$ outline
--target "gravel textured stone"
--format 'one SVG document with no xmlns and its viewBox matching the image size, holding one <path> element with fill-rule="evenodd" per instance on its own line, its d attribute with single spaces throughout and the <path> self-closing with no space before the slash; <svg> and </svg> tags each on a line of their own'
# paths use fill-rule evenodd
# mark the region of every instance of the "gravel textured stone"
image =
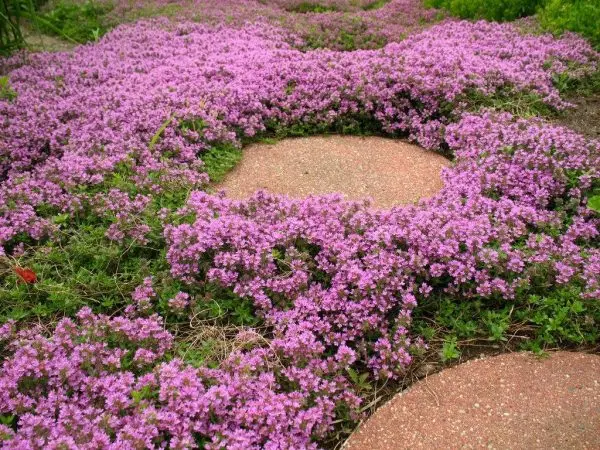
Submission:
<svg viewBox="0 0 600 450">
<path fill-rule="evenodd" d="M 399 204 L 408 204 L 435 194 L 442 186 L 440 171 L 451 163 L 439 154 L 399 140 L 376 137 L 334 136 L 318 136 L 282 140 L 274 144 L 258 144 L 245 147 L 242 161 L 217 187 L 226 190 L 228 196 L 239 199 L 246 198 L 259 189 L 300 198 L 313 194 L 342 193 L 346 198 L 357 200 L 372 196 L 375 207 L 387 208 Z"/>
<path fill-rule="evenodd" d="M 556 352 L 546 358 L 540 359 L 528 353 L 515 353 L 471 361 L 423 379 L 385 404 L 352 435 L 344 447 L 345 450 L 395 450 L 412 448 L 441 449 L 485 448 L 492 449 L 600 449 L 600 356 L 580 353 Z"/>
</svg>

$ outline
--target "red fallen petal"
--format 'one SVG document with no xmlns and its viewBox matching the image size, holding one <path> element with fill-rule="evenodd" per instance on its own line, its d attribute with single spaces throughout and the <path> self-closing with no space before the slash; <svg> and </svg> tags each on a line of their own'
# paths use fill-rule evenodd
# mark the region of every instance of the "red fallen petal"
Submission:
<svg viewBox="0 0 600 450">
<path fill-rule="evenodd" d="M 37 277 L 36 273 L 32 270 L 27 268 L 15 267 L 14 270 L 17 275 L 26 283 L 27 283 L 31 284 L 36 282 L 37 281 Z"/>
</svg>

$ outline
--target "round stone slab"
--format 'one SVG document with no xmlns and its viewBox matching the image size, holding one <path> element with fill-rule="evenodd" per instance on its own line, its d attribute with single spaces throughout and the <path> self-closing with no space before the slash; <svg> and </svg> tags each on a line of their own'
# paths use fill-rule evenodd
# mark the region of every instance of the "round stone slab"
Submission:
<svg viewBox="0 0 600 450">
<path fill-rule="evenodd" d="M 396 205 L 413 203 L 422 198 L 431 196 L 440 190 L 442 186 L 440 171 L 451 163 L 439 154 L 399 140 L 376 137 L 339 136 L 335 135 L 285 139 L 273 144 L 254 144 L 244 149 L 242 161 L 217 187 L 225 190 L 228 196 L 237 199 L 247 198 L 259 189 L 296 198 L 302 198 L 312 194 L 342 193 L 348 199 L 359 200 L 368 197 L 373 198 L 375 207 L 384 208 Z"/>
<path fill-rule="evenodd" d="M 442 371 L 416 383 L 383 406 L 353 434 L 343 448 L 347 450 L 454 449 L 600 449 L 600 356 L 580 353 L 557 352 L 542 360 L 528 353 L 515 353 L 471 361 Z"/>
</svg>

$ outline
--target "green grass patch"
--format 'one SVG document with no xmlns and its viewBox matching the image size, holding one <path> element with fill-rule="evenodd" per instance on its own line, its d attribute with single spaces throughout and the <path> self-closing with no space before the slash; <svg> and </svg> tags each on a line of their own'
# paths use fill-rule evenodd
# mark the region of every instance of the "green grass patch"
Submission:
<svg viewBox="0 0 600 450">
<path fill-rule="evenodd" d="M 539 116 L 546 117 L 551 117 L 557 115 L 557 110 L 543 101 L 539 95 L 533 92 L 516 91 L 508 87 L 502 89 L 498 89 L 493 95 L 487 95 L 475 90 L 469 92 L 463 97 L 471 111 L 478 111 L 485 108 L 508 112 L 516 116 L 527 118 Z M 446 106 L 446 116 L 451 117 L 454 107 L 453 104 Z"/>
<path fill-rule="evenodd" d="M 59 213 L 52 207 L 39 206 L 37 210 L 40 215 L 51 220 L 59 229 L 50 239 L 35 243 L 27 239 L 20 240 L 24 247 L 24 254 L 15 259 L 4 258 L 0 260 L 0 323 L 7 319 L 26 320 L 71 315 L 87 304 L 97 312 L 113 314 L 131 303 L 131 292 L 148 276 L 153 276 L 158 287 L 156 291 L 164 294 L 158 303 L 157 310 L 163 314 L 170 313 L 166 301 L 180 289 L 180 283 L 169 276 L 170 268 L 166 260 L 166 246 L 159 211 L 164 208 L 169 209 L 172 220 L 180 220 L 171 213 L 185 204 L 190 189 L 180 186 L 167 186 L 163 185 L 163 191 L 155 195 L 145 210 L 137 216 L 132 226 L 143 225 L 148 226 L 147 243 L 128 237 L 120 242 L 110 240 L 107 236 L 108 227 L 117 222 L 116 214 L 104 213 L 100 215 L 84 203 L 84 209 L 73 215 Z M 90 196 L 116 189 L 128 194 L 132 199 L 138 194 L 149 194 L 138 188 L 132 179 L 134 173 L 127 163 L 122 163 L 98 185 L 82 187 L 80 192 Z M 23 283 L 14 270 L 15 265 L 35 271 L 38 280 L 34 283 Z M 18 238 L 11 246 L 20 243 Z"/>
<path fill-rule="evenodd" d="M 182 4 L 172 3 L 162 5 L 158 4 L 150 4 L 134 8 L 126 14 L 127 20 L 134 20 L 144 18 L 149 18 L 161 16 L 173 17 L 182 11 L 183 7 Z M 195 20 L 193 16 L 190 20 Z"/>
<path fill-rule="evenodd" d="M 231 144 L 226 143 L 211 147 L 206 151 L 200 155 L 200 157 L 204 163 L 204 168 L 209 176 L 211 181 L 217 183 L 221 181 L 227 173 L 235 167 L 242 157 L 242 150 Z"/>
<path fill-rule="evenodd" d="M 318 27 L 313 27 L 306 30 L 302 30 L 303 39 L 306 43 L 299 48 L 303 50 L 311 50 L 325 48 L 347 51 L 352 51 L 362 49 L 376 49 L 384 47 L 387 43 L 387 39 L 382 35 L 375 33 L 367 33 L 367 28 L 360 17 L 356 17 L 347 27 L 339 30 L 338 34 L 331 35 Z"/>
<path fill-rule="evenodd" d="M 334 6 L 321 5 L 317 3 L 309 2 L 306 1 L 294 6 L 289 9 L 290 12 L 303 13 L 324 13 L 337 11 L 337 8 L 333 7 Z"/>
<path fill-rule="evenodd" d="M 22 320 L 37 317 L 46 318 L 63 315 L 72 315 L 84 306 L 91 306 L 95 311 L 105 312 L 114 311 L 130 302 L 130 295 L 134 288 L 141 283 L 144 277 L 161 273 L 167 270 L 162 251 L 151 246 L 135 245 L 122 245 L 109 241 L 105 236 L 107 226 L 100 224 L 88 224 L 79 226 L 73 225 L 51 241 L 31 249 L 18 261 L 21 266 L 31 268 L 37 275 L 38 281 L 34 284 L 21 283 L 16 275 L 6 267 L 0 281 L 0 296 L 3 300 L 0 305 L 0 316 L 4 319 Z"/>
<path fill-rule="evenodd" d="M 112 5 L 89 0 L 82 3 L 76 2 L 72 0 L 59 0 L 51 9 L 39 15 L 36 21 L 40 30 L 48 34 L 52 34 L 82 43 L 97 40 L 107 32 L 109 27 L 105 17 L 112 9 Z"/>
</svg>

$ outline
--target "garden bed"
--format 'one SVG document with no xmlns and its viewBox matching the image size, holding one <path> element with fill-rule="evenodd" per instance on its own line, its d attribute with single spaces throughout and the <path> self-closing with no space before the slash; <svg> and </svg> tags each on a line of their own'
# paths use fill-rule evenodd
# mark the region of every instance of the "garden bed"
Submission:
<svg viewBox="0 0 600 450">
<path fill-rule="evenodd" d="M 376 50 L 310 50 L 309 40 L 276 20 L 239 23 L 233 18 L 229 25 L 163 19 L 143 20 L 117 27 L 93 45 L 77 46 L 72 52 L 17 55 L 1 62 L 7 73 L 0 86 L 0 242 L 1 248 L 0 303 L 0 434 L 7 448 L 65 446 L 116 448 L 310 448 L 339 443 L 374 403 L 372 392 L 387 383 L 397 383 L 434 350 L 442 364 L 461 358 L 461 342 L 485 341 L 501 348 L 509 343 L 540 353 L 553 347 L 596 346 L 599 338 L 600 259 L 598 206 L 600 142 L 531 115 L 531 111 L 567 109 L 560 86 L 596 73 L 600 55 L 581 37 L 528 34 L 511 24 L 447 20 Z M 241 147 L 259 140 L 326 133 L 382 135 L 406 139 L 454 158 L 444 173 L 442 190 L 417 204 L 379 210 L 335 194 L 299 199 L 261 192 L 239 202 L 211 192 L 211 185 L 237 163 Z M 368 14 L 381 14 L 418 3 L 392 1 Z M 250 7 L 262 5 L 244 1 L 237 13 Z"/>
</svg>

